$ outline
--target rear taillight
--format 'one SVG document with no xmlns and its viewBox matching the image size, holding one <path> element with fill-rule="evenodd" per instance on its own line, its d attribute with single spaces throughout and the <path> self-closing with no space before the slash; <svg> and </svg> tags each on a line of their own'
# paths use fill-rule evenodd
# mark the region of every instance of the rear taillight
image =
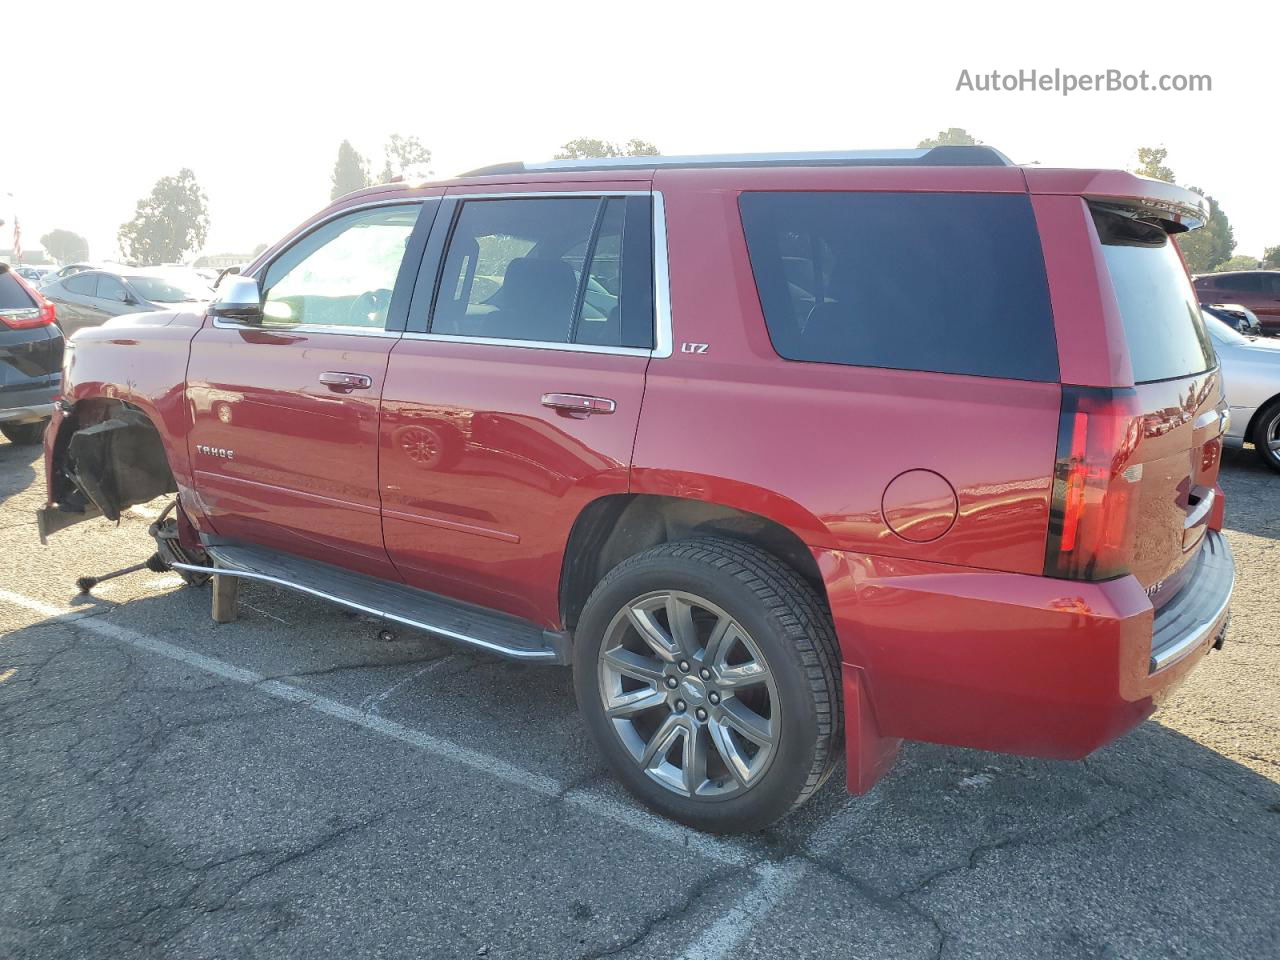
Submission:
<svg viewBox="0 0 1280 960">
<path fill-rule="evenodd" d="M 0 324 L 10 329 L 26 329 L 50 325 L 56 322 L 56 313 L 54 303 L 41 299 L 38 305 L 33 308 L 0 310 Z"/>
<path fill-rule="evenodd" d="M 1046 576 L 1097 581 L 1127 574 L 1138 504 L 1136 500 L 1143 466 L 1128 464 L 1140 438 L 1143 423 L 1134 389 L 1110 389 L 1063 386 L 1045 566 Z"/>
</svg>

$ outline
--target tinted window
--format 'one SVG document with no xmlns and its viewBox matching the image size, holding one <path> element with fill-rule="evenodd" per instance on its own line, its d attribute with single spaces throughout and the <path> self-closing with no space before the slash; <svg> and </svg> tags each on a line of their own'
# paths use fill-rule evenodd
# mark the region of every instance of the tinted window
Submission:
<svg viewBox="0 0 1280 960">
<path fill-rule="evenodd" d="M 104 274 L 99 277 L 96 296 L 101 299 L 119 302 L 127 301 L 127 295 L 125 287 L 117 278 Z"/>
<path fill-rule="evenodd" d="M 1214 284 L 1217 288 L 1230 291 L 1247 292 L 1257 292 L 1262 289 L 1261 277 L 1256 274 L 1238 274 L 1215 278 Z"/>
<path fill-rule="evenodd" d="M 1042 254 L 1029 199 L 1024 195 L 814 192 L 810 193 L 744 193 L 740 205 L 753 270 L 770 336 L 777 352 L 787 359 L 1029 380 L 1055 381 L 1058 373 L 1056 345 Z"/>
<path fill-rule="evenodd" d="M 23 286 L 8 270 L 0 272 L 0 310 L 27 310 L 35 306 L 35 302 Z"/>
<path fill-rule="evenodd" d="M 64 279 L 61 284 L 68 292 L 85 296 L 95 297 L 98 279 L 98 274 L 90 273 L 78 273 Z"/>
<path fill-rule="evenodd" d="M 145 299 L 154 303 L 174 303 L 204 301 L 212 298 L 212 291 L 204 279 L 194 274 L 188 275 L 176 274 L 157 276 L 130 276 L 129 284 Z"/>
<path fill-rule="evenodd" d="M 1186 376 L 1207 370 L 1215 364 L 1215 357 L 1196 298 L 1175 245 L 1161 228 L 1110 211 L 1095 209 L 1093 214 L 1109 272 L 1119 305 L 1135 380 L 1140 383 Z"/>
<path fill-rule="evenodd" d="M 384 328 L 394 285 L 420 206 L 416 203 L 363 210 L 330 222 L 303 237 L 272 262 L 264 277 L 264 325 L 306 324 L 337 327 Z M 208 291 L 202 291 L 201 298 L 208 299 Z"/>
<path fill-rule="evenodd" d="M 626 343 L 622 328 L 623 248 L 628 212 L 625 198 L 572 197 L 465 201 L 456 217 L 445 260 L 430 330 L 434 333 L 487 338 L 616 346 Z"/>
</svg>

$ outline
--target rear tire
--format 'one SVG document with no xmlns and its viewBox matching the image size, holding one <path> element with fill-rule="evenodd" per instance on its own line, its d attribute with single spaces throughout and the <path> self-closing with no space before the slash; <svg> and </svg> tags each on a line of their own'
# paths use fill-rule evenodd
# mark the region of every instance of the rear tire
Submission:
<svg viewBox="0 0 1280 960">
<path fill-rule="evenodd" d="M 50 421 L 48 417 L 39 421 L 22 423 L 0 423 L 0 433 L 12 443 L 24 445 L 42 444 L 45 431 Z"/>
<path fill-rule="evenodd" d="M 673 819 L 702 830 L 725 833 L 761 830 L 801 804 L 821 786 L 841 755 L 842 717 L 838 646 L 827 609 L 812 587 L 795 571 L 764 550 L 732 540 L 708 537 L 663 544 L 630 558 L 608 574 L 590 595 L 575 632 L 574 669 L 577 699 L 590 734 L 623 784 L 644 803 Z"/>
<path fill-rule="evenodd" d="M 1280 472 L 1280 400 L 1273 400 L 1260 414 L 1250 438 L 1254 444 L 1256 453 L 1261 461 L 1273 470 Z"/>
</svg>

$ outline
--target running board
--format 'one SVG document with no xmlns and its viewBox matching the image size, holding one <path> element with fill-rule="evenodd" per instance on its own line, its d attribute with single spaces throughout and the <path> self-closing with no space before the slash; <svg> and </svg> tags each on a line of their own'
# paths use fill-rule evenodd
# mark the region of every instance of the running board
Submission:
<svg viewBox="0 0 1280 960">
<path fill-rule="evenodd" d="M 216 563 L 215 567 L 173 562 L 172 568 L 267 582 L 324 599 L 392 622 L 420 629 L 497 655 L 521 661 L 568 664 L 569 646 L 567 634 L 544 630 L 532 622 L 456 601 L 402 584 L 393 583 L 318 562 L 249 545 L 237 544 L 205 544 L 204 548 Z"/>
</svg>

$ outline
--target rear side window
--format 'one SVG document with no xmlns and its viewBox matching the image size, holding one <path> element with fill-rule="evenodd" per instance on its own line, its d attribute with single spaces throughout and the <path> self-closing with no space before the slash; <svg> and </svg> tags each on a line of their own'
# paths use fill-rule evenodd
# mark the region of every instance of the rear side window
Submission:
<svg viewBox="0 0 1280 960">
<path fill-rule="evenodd" d="M 28 310 L 35 306 L 35 302 L 20 282 L 8 271 L 0 272 L 0 310 Z"/>
<path fill-rule="evenodd" d="M 95 296 L 99 274 L 91 273 L 78 273 L 63 280 L 63 286 L 69 292 L 86 296 Z"/>
<path fill-rule="evenodd" d="M 651 276 L 648 197 L 567 197 L 468 200 L 462 204 L 452 228 L 430 327 L 431 333 L 491 339 L 615 347 L 652 347 Z"/>
<path fill-rule="evenodd" d="M 911 193 L 792 192 L 780 193 L 748 192 L 740 197 L 740 207 L 752 265 L 771 340 L 778 353 L 786 359 L 1024 380 L 1053 381 L 1058 377 L 1057 350 L 1042 253 L 1029 198 L 1024 195 Z"/>
<path fill-rule="evenodd" d="M 1122 318 L 1135 381 L 1140 383 L 1184 377 L 1211 369 L 1215 362 L 1215 356 L 1195 294 L 1175 246 L 1163 229 L 1110 210 L 1094 207 L 1093 216 Z"/>
</svg>

